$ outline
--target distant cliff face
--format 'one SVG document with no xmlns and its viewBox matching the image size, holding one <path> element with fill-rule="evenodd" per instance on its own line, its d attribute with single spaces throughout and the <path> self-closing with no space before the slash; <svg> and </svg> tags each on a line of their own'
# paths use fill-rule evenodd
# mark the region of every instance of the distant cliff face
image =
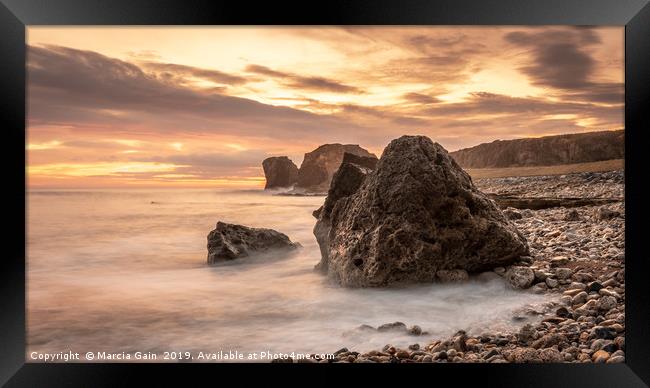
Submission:
<svg viewBox="0 0 650 388">
<path fill-rule="evenodd" d="M 462 168 L 495 168 L 554 165 L 580 163 L 624 158 L 624 130 L 617 130 L 553 136 L 503 141 L 499 140 L 449 153 Z"/>
<path fill-rule="evenodd" d="M 296 183 L 298 175 L 298 167 L 286 156 L 282 156 L 280 157 L 271 157 L 264 160 L 262 164 L 266 179 L 266 184 L 265 189 L 282 188 L 291 187 Z"/>
<path fill-rule="evenodd" d="M 333 175 L 338 169 L 343 159 L 345 153 L 352 154 L 358 156 L 378 159 L 375 155 L 357 145 L 347 144 L 326 144 L 319 147 L 312 152 L 306 153 L 298 173 L 298 180 L 296 186 L 311 191 L 316 191 L 327 192 Z"/>
</svg>

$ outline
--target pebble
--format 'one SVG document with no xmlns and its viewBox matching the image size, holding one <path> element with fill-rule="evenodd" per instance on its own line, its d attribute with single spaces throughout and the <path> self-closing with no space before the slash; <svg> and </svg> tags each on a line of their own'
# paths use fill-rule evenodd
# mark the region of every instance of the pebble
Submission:
<svg viewBox="0 0 650 388">
<path fill-rule="evenodd" d="M 593 330 L 596 338 L 609 339 L 615 339 L 617 334 L 616 329 L 611 327 L 603 326 L 596 326 Z"/>
<path fill-rule="evenodd" d="M 587 285 L 587 292 L 597 292 L 602 289 L 603 289 L 603 285 L 595 280 Z"/>
<path fill-rule="evenodd" d="M 569 262 L 569 258 L 565 256 L 557 256 L 552 258 L 551 257 L 550 264 L 552 267 L 557 267 L 565 265 Z"/>
<path fill-rule="evenodd" d="M 592 360 L 596 363 L 604 363 L 609 359 L 610 355 L 609 353 L 603 350 L 597 350 L 592 356 Z"/>
<path fill-rule="evenodd" d="M 604 296 L 599 299 L 598 306 L 598 308 L 601 310 L 609 311 L 617 306 L 617 300 L 615 297 L 611 296 Z"/>
<path fill-rule="evenodd" d="M 620 363 L 624 363 L 625 361 L 625 357 L 623 356 L 613 356 L 609 358 L 608 358 L 606 362 L 606 363 L 611 364 Z"/>
<path fill-rule="evenodd" d="M 558 280 L 553 278 L 547 277 L 545 280 L 546 285 L 550 288 L 554 288 L 558 286 L 559 285 Z"/>
<path fill-rule="evenodd" d="M 567 279 L 572 276 L 573 271 L 569 268 L 557 268 L 555 272 L 556 277 L 559 279 Z"/>
<path fill-rule="evenodd" d="M 574 296 L 572 300 L 572 304 L 576 305 L 577 304 L 583 304 L 587 301 L 588 295 L 586 292 L 582 291 L 581 291 Z"/>
</svg>

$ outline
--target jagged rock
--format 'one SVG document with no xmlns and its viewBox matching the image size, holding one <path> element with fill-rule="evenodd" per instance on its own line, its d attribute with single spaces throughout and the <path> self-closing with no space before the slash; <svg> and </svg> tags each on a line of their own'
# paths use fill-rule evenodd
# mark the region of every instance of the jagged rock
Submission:
<svg viewBox="0 0 650 388">
<path fill-rule="evenodd" d="M 510 265 L 529 252 L 525 238 L 488 197 L 475 188 L 468 174 L 457 165 L 442 146 L 423 136 L 404 136 L 391 142 L 385 150 L 374 171 L 349 163 L 343 164 L 333 180 L 323 208 L 317 213 L 318 219 L 314 231 L 323 257 L 317 267 L 344 286 L 382 286 L 402 282 L 433 282 L 438 271 L 460 269 L 470 272 L 480 272 L 499 266 Z"/>
<path fill-rule="evenodd" d="M 298 181 L 298 167 L 286 156 L 282 156 L 280 157 L 270 157 L 264 160 L 262 164 L 266 180 L 265 189 L 292 187 Z"/>
<path fill-rule="evenodd" d="M 334 174 L 342 163 L 345 153 L 366 158 L 376 159 L 375 155 L 357 145 L 347 144 L 326 144 L 319 147 L 315 150 L 306 154 L 299 170 L 296 187 L 303 190 L 313 192 L 327 192 Z M 370 163 L 365 158 L 361 161 L 351 161 L 355 164 L 365 166 Z"/>
<path fill-rule="evenodd" d="M 240 225 L 218 222 L 215 229 L 210 232 L 207 239 L 208 257 L 208 264 L 212 264 L 248 256 L 252 253 L 257 252 L 264 252 L 273 249 L 279 249 L 292 250 L 300 247 L 300 243 L 294 243 L 284 234 L 271 229 L 259 228 L 252 228 Z"/>
</svg>

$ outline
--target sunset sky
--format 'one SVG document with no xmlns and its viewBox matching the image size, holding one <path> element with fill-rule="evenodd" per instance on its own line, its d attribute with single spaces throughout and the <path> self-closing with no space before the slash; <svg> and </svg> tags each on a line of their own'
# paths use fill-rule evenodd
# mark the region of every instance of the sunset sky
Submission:
<svg viewBox="0 0 650 388">
<path fill-rule="evenodd" d="M 27 133 L 28 183 L 30 188 L 135 187 L 264 187 L 261 161 L 268 156 L 288 155 L 299 167 L 305 153 L 324 143 L 356 143 L 378 155 L 390 140 L 404 134 L 424 134 L 451 151 L 494 140 L 624 128 L 624 31 L 622 27 L 294 27 L 28 27 L 28 122 Z"/>
</svg>

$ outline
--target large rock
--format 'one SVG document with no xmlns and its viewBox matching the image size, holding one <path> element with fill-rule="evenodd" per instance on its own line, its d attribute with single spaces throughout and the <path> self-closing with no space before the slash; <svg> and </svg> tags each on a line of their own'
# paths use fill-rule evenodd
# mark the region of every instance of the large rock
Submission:
<svg viewBox="0 0 650 388">
<path fill-rule="evenodd" d="M 377 157 L 373 155 L 371 156 L 361 156 L 351 153 L 345 152 L 341 163 L 349 163 L 358 165 L 373 170 L 375 169 L 378 162 Z"/>
<path fill-rule="evenodd" d="M 511 264 L 529 252 L 527 242 L 512 222 L 505 217 L 493 201 L 475 188 L 468 174 L 461 169 L 442 146 L 423 136 L 404 136 L 391 142 L 385 150 L 374 171 L 351 163 L 343 164 L 333 180 L 324 205 L 315 214 L 318 218 L 314 231 L 323 256 L 317 267 L 344 286 L 383 286 L 400 282 L 431 282 L 436 280 L 436 271 L 456 269 L 477 272 Z"/>
<path fill-rule="evenodd" d="M 327 192 L 334 174 L 342 163 L 345 153 L 366 158 L 377 159 L 375 155 L 357 145 L 347 144 L 326 144 L 319 147 L 315 150 L 306 154 L 299 170 L 298 175 L 297 187 L 307 191 L 318 192 Z M 361 162 L 362 165 L 366 165 L 370 162 L 366 160 Z M 359 160 L 354 163 L 360 164 Z"/>
<path fill-rule="evenodd" d="M 282 188 L 291 187 L 298 181 L 298 167 L 286 156 L 281 156 L 279 157 L 270 157 L 264 160 L 262 164 L 266 180 L 265 189 Z"/>
<path fill-rule="evenodd" d="M 246 227 L 246 226 L 218 222 L 215 229 L 210 232 L 207 239 L 208 257 L 208 264 L 212 264 L 248 256 L 253 253 L 260 252 L 265 252 L 271 250 L 292 250 L 300 247 L 300 244 L 294 243 L 284 234 L 271 229 Z"/>
<path fill-rule="evenodd" d="M 314 233 L 320 248 L 322 257 L 328 257 L 329 242 L 329 238 L 331 226 L 330 216 L 333 209 L 339 199 L 344 198 L 355 193 L 359 188 L 365 179 L 366 175 L 373 170 L 363 166 L 344 161 L 332 178 L 332 182 L 323 206 L 322 206 L 312 214 L 319 219 L 314 228 Z M 327 260 L 323 260 L 315 267 L 327 273 Z"/>
</svg>

